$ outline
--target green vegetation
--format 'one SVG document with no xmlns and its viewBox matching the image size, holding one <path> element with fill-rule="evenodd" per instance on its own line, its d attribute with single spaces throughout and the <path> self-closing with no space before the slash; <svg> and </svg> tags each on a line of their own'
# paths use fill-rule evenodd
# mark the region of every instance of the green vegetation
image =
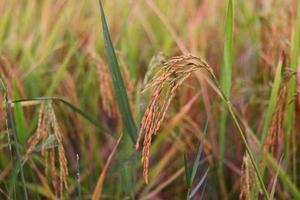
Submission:
<svg viewBox="0 0 300 200">
<path fill-rule="evenodd" d="M 163 1 L 153 0 L 136 1 L 124 0 L 81 1 L 49 0 L 5 0 L 0 2 L 0 199 L 195 199 L 300 199 L 299 172 L 300 110 L 299 86 L 300 56 L 300 0 L 293 0 L 287 2 L 279 0 L 267 1 L 167 0 Z"/>
</svg>

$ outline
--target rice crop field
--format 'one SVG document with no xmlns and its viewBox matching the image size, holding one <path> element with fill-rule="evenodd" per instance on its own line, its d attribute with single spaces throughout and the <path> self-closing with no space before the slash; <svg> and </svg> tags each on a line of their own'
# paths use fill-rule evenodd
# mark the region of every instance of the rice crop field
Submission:
<svg viewBox="0 0 300 200">
<path fill-rule="evenodd" d="M 243 199 L 248 200 L 300 200 L 300 0 L 88 0 L 84 1 L 66 0 L 0 0 L 0 199 L 16 200 L 65 199 L 86 200 L 130 200 L 196 200 L 200 199 L 217 200 Z"/>
</svg>

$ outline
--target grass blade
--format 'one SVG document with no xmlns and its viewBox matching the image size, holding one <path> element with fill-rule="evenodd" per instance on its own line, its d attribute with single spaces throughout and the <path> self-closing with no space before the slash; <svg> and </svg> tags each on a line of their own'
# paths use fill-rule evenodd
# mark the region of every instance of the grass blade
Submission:
<svg viewBox="0 0 300 200">
<path fill-rule="evenodd" d="M 231 86 L 232 73 L 233 63 L 233 27 L 234 13 L 233 2 L 234 1 L 230 0 L 228 2 L 228 6 L 227 13 L 225 31 L 224 40 L 223 61 L 223 66 L 221 70 L 221 74 L 222 74 L 220 86 L 226 97 L 229 98 L 230 94 Z"/>
<path fill-rule="evenodd" d="M 207 120 L 205 125 L 204 132 L 202 139 L 201 139 L 199 144 L 198 147 L 196 157 L 193 164 L 191 178 L 191 183 L 193 183 L 193 181 L 196 175 L 196 173 L 198 169 L 200 161 L 200 158 L 202 151 L 205 139 L 206 139 L 207 135 L 208 120 Z"/>
<path fill-rule="evenodd" d="M 124 126 L 132 141 L 135 145 L 136 140 L 137 130 L 130 108 L 128 99 L 127 92 L 124 81 L 121 74 L 119 66 L 114 49 L 111 39 L 106 20 L 101 0 L 99 0 L 102 26 L 105 46 L 105 47 L 108 59 L 109 67 L 112 80 L 114 88 L 115 95 L 119 108 Z"/>
<path fill-rule="evenodd" d="M 278 165 L 278 168 L 277 168 L 275 177 L 273 183 L 270 195 L 270 200 L 273 200 L 274 198 L 275 191 L 277 182 L 277 180 L 279 172 L 280 166 L 283 156 L 282 156 Z"/>
<path fill-rule="evenodd" d="M 184 165 L 185 173 L 186 183 L 188 190 L 189 191 L 191 187 L 191 178 L 190 167 L 189 169 L 187 158 L 186 153 L 184 153 Z"/>
<path fill-rule="evenodd" d="M 272 118 L 276 105 L 278 97 L 278 93 L 280 88 L 281 78 L 281 73 L 282 69 L 283 61 L 281 58 L 280 60 L 277 67 L 274 80 L 272 87 L 271 93 L 268 105 L 267 111 L 264 122 L 263 131 L 261 137 L 262 144 L 260 148 L 260 152 L 259 159 L 261 156 L 262 151 L 268 132 L 269 128 Z"/>
<path fill-rule="evenodd" d="M 266 199 L 270 200 L 269 194 L 267 190 L 262 177 L 259 169 L 253 154 L 251 150 L 250 146 L 244 134 L 236 116 L 234 112 L 230 102 L 225 99 L 227 98 L 223 96 L 225 102 L 227 102 L 226 105 L 230 115 L 232 118 L 236 127 L 237 127 L 239 134 L 246 148 L 246 150 L 249 155 L 250 160 L 254 168 L 255 173 L 258 179 L 260 185 L 262 189 Z"/>
<path fill-rule="evenodd" d="M 184 172 L 184 168 L 180 168 L 180 169 L 176 171 L 176 172 L 172 174 L 173 175 L 166 180 L 161 183 L 150 193 L 144 198 L 140 199 L 142 200 L 153 199 L 155 196 L 156 195 L 165 188 L 169 185 L 175 180 Z"/>
<path fill-rule="evenodd" d="M 16 128 L 18 135 L 18 140 L 22 146 L 23 145 L 24 145 L 26 141 L 28 134 L 25 127 L 26 127 L 25 115 L 24 114 L 23 109 L 20 105 L 16 105 L 14 110 L 15 118 Z M 20 95 L 15 83 L 14 81 L 13 88 L 13 98 L 20 98 Z"/>
<path fill-rule="evenodd" d="M 11 103 L 18 103 L 32 101 L 48 101 L 46 100 L 58 101 L 62 103 L 68 107 L 72 110 L 80 115 L 96 127 L 101 131 L 105 133 L 108 133 L 111 137 L 113 134 L 113 132 L 106 128 L 102 125 L 95 119 L 93 118 L 83 111 L 67 101 L 61 98 L 57 97 L 38 97 L 36 98 L 32 98 L 20 99 L 12 100 Z"/>
<path fill-rule="evenodd" d="M 267 152 L 266 154 L 266 158 L 267 162 L 272 169 L 278 171 L 278 176 L 279 178 L 283 184 L 295 199 L 300 199 L 300 192 L 296 185 L 293 183 L 291 179 L 282 167 L 278 164 L 276 160 L 271 154 Z M 246 126 L 247 130 L 250 134 L 254 142 L 259 146 L 261 145 L 261 143 L 258 139 L 256 135 L 251 129 L 249 126 Z"/>
<path fill-rule="evenodd" d="M 232 0 L 229 0 L 228 3 L 227 15 L 226 22 L 224 38 L 223 62 L 221 70 L 221 77 L 220 86 L 226 98 L 229 99 L 230 95 L 231 85 L 232 74 L 233 62 L 233 29 L 234 11 L 233 4 Z M 220 133 L 219 139 L 220 157 L 219 161 L 218 170 L 220 182 L 220 186 L 224 197 L 227 199 L 227 195 L 225 182 L 224 177 L 224 171 L 223 166 L 225 150 L 225 138 L 227 119 L 227 112 L 225 108 L 225 104 L 223 102 L 221 109 L 220 130 L 219 135 Z"/>
<path fill-rule="evenodd" d="M 192 169 L 189 168 L 186 156 L 186 154 L 184 154 L 185 173 L 186 175 L 186 183 L 188 188 L 187 195 L 187 199 L 191 199 L 190 191 L 199 166 L 200 160 L 200 158 L 202 151 L 205 139 L 207 135 L 208 120 L 207 119 L 204 130 L 203 135 L 198 145 L 195 159 L 193 164 Z"/>
<path fill-rule="evenodd" d="M 189 197 L 189 199 L 192 199 L 196 193 L 200 188 L 203 184 L 206 179 L 207 176 L 209 171 L 209 167 L 205 172 L 204 174 L 197 185 L 196 186 L 194 190 L 192 192 Z"/>
<path fill-rule="evenodd" d="M 81 200 L 82 199 L 81 190 L 80 175 L 80 165 L 79 160 L 79 156 L 77 153 L 76 159 L 77 163 L 76 161 L 77 175 L 77 188 L 78 200 Z"/>
<path fill-rule="evenodd" d="M 51 188 L 47 181 L 47 178 L 40 172 L 38 168 L 31 159 L 30 162 L 31 166 L 37 175 L 41 183 L 41 184 L 45 190 L 46 194 L 52 199 L 54 200 L 58 200 L 58 199 L 54 193 L 53 193 Z"/>
<path fill-rule="evenodd" d="M 285 142 L 285 154 L 289 164 L 291 158 L 292 158 L 292 174 L 295 182 L 297 178 L 296 153 L 295 151 L 291 157 L 290 159 L 289 148 L 291 148 L 296 151 L 297 148 L 295 142 L 291 143 L 292 147 L 291 145 L 290 147 L 290 141 L 296 141 L 295 126 L 295 109 L 296 105 L 293 99 L 296 91 L 296 78 L 297 77 L 293 76 L 290 81 L 288 89 L 288 95 L 287 102 L 291 104 L 287 104 L 287 113 L 285 118 L 285 122 L 286 132 L 287 136 Z M 291 48 L 291 69 L 296 72 L 297 70 L 298 64 L 298 60 L 300 44 L 300 1 L 297 1 L 298 5 L 297 9 L 297 13 L 296 26 L 294 27 L 294 31 L 292 35 Z"/>
<path fill-rule="evenodd" d="M 76 45 L 71 49 L 70 49 L 68 53 L 64 59 L 63 62 L 55 75 L 53 80 L 47 92 L 47 96 L 52 96 L 54 94 L 55 90 L 59 84 L 63 76 L 69 65 L 70 60 L 73 55 L 74 55 L 75 51 L 76 50 L 78 45 Z"/>
<path fill-rule="evenodd" d="M 95 200 L 100 199 L 101 194 L 103 185 L 104 184 L 104 180 L 107 172 L 112 161 L 113 157 L 120 142 L 122 138 L 122 134 L 121 134 L 112 151 L 109 156 L 105 165 L 99 177 L 95 188 L 92 196 L 92 200 Z"/>
<path fill-rule="evenodd" d="M 7 88 L 4 82 L 0 79 L 0 86 L 1 92 L 2 92 L 5 99 L 6 110 L 8 119 L 8 125 L 9 127 L 12 131 L 14 142 L 15 150 L 16 152 L 17 166 L 15 169 L 20 170 L 21 180 L 23 188 L 24 196 L 25 200 L 29 199 L 28 198 L 28 196 L 25 182 L 25 178 L 22 164 L 21 163 L 20 149 L 18 141 L 17 134 L 16 126 L 15 126 L 13 114 L 9 100 Z"/>
<path fill-rule="evenodd" d="M 282 69 L 283 61 L 284 60 L 280 59 L 276 70 L 275 77 L 273 83 L 270 97 L 266 114 L 264 121 L 263 130 L 261 136 L 261 143 L 257 159 L 258 162 L 260 162 L 264 151 L 265 142 L 268 135 L 270 125 L 276 106 L 278 98 L 278 94 L 280 90 L 281 78 Z M 260 169 L 262 177 L 264 176 L 265 170 L 265 162 L 263 161 L 262 160 Z M 257 198 L 258 193 L 258 189 L 259 188 L 255 187 L 252 190 L 252 195 L 256 197 Z"/>
</svg>

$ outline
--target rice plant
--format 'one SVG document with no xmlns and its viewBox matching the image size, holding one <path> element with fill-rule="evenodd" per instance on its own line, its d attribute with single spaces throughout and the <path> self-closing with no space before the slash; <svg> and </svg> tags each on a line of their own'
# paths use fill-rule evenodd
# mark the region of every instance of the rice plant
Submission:
<svg viewBox="0 0 300 200">
<path fill-rule="evenodd" d="M 0 199 L 200 199 L 300 199 L 299 151 L 300 71 L 300 0 L 281 1 L 195 0 L 146 0 L 142 1 L 120 0 L 77 1 L 53 0 L 2 0 L 0 7 Z"/>
</svg>

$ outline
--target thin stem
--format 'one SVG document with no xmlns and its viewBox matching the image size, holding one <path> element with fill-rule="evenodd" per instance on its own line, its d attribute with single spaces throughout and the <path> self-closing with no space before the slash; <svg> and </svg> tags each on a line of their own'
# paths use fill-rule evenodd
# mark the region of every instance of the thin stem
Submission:
<svg viewBox="0 0 300 200">
<path fill-rule="evenodd" d="M 7 116 L 8 116 L 8 123 L 9 127 L 12 131 L 14 140 L 14 144 L 16 152 L 16 156 L 18 164 L 17 170 L 20 169 L 21 178 L 24 195 L 25 200 L 28 200 L 28 195 L 25 183 L 25 178 L 23 168 L 23 166 L 21 162 L 21 159 L 19 145 L 17 135 L 17 131 L 15 126 L 14 119 L 13 115 L 8 96 L 8 93 L 6 85 L 3 83 L 1 79 L 0 80 L 0 89 L 2 88 L 5 100 Z"/>
<path fill-rule="evenodd" d="M 82 199 L 81 192 L 80 176 L 80 171 L 79 160 L 79 156 L 78 153 L 76 157 L 77 161 L 77 184 L 78 196 L 78 200 L 81 200 Z"/>
<path fill-rule="evenodd" d="M 254 168 L 260 184 L 262 188 L 266 198 L 269 200 L 270 198 L 267 190 L 264 184 L 262 177 L 261 177 L 259 169 L 254 158 L 253 154 L 247 141 L 243 132 L 235 115 L 232 108 L 230 101 L 226 101 L 226 104 L 229 112 L 236 126 L 246 148 L 246 150 L 248 153 L 252 164 Z"/>
</svg>

